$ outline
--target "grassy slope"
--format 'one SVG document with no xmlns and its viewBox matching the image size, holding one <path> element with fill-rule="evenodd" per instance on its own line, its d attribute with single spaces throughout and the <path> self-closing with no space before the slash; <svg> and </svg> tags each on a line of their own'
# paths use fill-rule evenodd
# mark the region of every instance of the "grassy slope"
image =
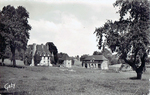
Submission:
<svg viewBox="0 0 150 95">
<path fill-rule="evenodd" d="M 150 72 L 145 72 L 147 73 L 143 74 L 143 79 L 141 80 L 130 80 L 129 77 L 132 77 L 137 75 L 133 72 L 124 72 L 116 73 L 112 71 L 105 71 L 93 69 L 88 69 L 77 67 L 76 67 L 69 69 L 61 67 L 60 68 L 56 67 L 32 67 L 20 68 L 4 67 L 0 66 L 0 87 L 3 88 L 3 86 L 7 83 L 15 83 L 16 85 L 15 89 L 12 89 L 12 88 L 5 92 L 11 92 L 18 95 L 141 95 L 145 95 L 148 93 L 149 83 L 148 79 L 149 79 Z"/>
</svg>

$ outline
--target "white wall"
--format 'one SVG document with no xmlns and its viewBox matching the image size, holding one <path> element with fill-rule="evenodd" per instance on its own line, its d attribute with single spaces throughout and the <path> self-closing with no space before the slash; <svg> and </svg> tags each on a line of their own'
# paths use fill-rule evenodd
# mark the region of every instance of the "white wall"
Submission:
<svg viewBox="0 0 150 95">
<path fill-rule="evenodd" d="M 108 61 L 103 61 L 101 64 L 101 69 L 104 70 L 108 69 Z"/>
<path fill-rule="evenodd" d="M 70 68 L 72 67 L 72 61 L 70 60 L 64 60 L 64 66 Z"/>
</svg>

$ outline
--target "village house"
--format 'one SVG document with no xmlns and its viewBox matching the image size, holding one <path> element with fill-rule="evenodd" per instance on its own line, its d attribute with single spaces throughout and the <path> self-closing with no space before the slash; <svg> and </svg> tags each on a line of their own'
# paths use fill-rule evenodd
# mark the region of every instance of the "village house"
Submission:
<svg viewBox="0 0 150 95">
<path fill-rule="evenodd" d="M 73 63 L 72 57 L 71 59 L 67 54 L 61 54 L 63 55 L 59 54 L 58 53 L 59 60 L 58 58 L 58 63 L 62 66 L 64 67 L 71 68 Z"/>
<path fill-rule="evenodd" d="M 108 69 L 108 63 L 109 63 L 108 59 L 107 59 L 102 55 L 91 55 L 93 56 L 89 56 L 85 58 L 82 62 L 82 67 L 89 68 L 96 68 L 99 69 L 97 68 L 102 69 Z"/>
<path fill-rule="evenodd" d="M 31 64 L 30 66 L 34 66 L 35 65 L 34 62 L 34 57 L 36 54 L 40 56 L 41 58 L 41 60 L 38 65 L 51 66 L 52 66 L 51 61 L 51 57 L 52 59 L 53 53 L 52 55 L 48 49 L 48 45 L 42 45 L 44 44 L 39 45 L 34 43 L 35 44 L 29 45 L 28 46 L 26 52 L 27 53 L 31 54 L 32 56 L 32 57 L 31 61 L 32 59 Z"/>
<path fill-rule="evenodd" d="M 61 59 L 59 60 L 63 60 L 63 66 L 69 68 L 73 67 L 72 66 L 72 59 L 68 57 L 67 58 Z"/>
</svg>

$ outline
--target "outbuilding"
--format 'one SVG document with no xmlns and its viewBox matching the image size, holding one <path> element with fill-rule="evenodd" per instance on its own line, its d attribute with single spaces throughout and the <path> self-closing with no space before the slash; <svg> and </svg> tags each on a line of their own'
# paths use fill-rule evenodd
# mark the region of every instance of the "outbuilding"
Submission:
<svg viewBox="0 0 150 95">
<path fill-rule="evenodd" d="M 73 63 L 71 58 L 68 56 L 64 56 L 66 55 L 62 56 L 63 57 L 59 58 L 59 64 L 62 64 L 60 65 L 68 68 L 71 68 L 72 67 L 72 63 Z"/>
<path fill-rule="evenodd" d="M 82 62 L 82 66 L 86 68 L 95 68 L 104 69 L 108 69 L 108 65 L 109 63 L 108 59 L 107 59 L 102 55 L 91 55 L 93 56 L 89 56 L 85 58 Z"/>
</svg>

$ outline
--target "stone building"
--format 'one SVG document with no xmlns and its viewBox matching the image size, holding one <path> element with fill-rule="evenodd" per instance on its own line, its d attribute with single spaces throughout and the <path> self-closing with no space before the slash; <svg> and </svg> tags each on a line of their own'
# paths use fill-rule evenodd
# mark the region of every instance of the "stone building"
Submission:
<svg viewBox="0 0 150 95">
<path fill-rule="evenodd" d="M 108 63 L 109 63 L 108 59 L 107 59 L 102 55 L 91 55 L 93 56 L 89 56 L 85 58 L 82 62 L 82 66 L 86 68 L 95 68 L 104 69 L 108 69 Z"/>
<path fill-rule="evenodd" d="M 72 57 L 71 59 L 67 54 L 58 54 L 59 60 L 58 58 L 58 63 L 62 66 L 69 68 L 71 68 L 73 63 Z"/>
<path fill-rule="evenodd" d="M 51 57 L 52 59 L 53 53 L 52 55 L 48 49 L 48 45 L 42 45 L 44 44 L 39 45 L 34 43 L 35 44 L 28 45 L 26 52 L 27 53 L 31 54 L 32 56 L 32 60 L 30 66 L 35 66 L 34 59 L 35 54 L 39 55 L 41 58 L 41 60 L 39 64 L 37 65 L 41 65 L 44 66 L 42 65 L 47 66 L 52 66 L 51 61 Z"/>
</svg>

